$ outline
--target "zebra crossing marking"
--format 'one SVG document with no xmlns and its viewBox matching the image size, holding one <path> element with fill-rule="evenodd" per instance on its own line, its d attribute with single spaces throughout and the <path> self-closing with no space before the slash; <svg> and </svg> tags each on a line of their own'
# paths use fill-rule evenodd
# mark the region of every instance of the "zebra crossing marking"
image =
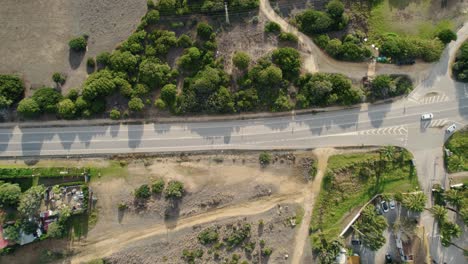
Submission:
<svg viewBox="0 0 468 264">
<path fill-rule="evenodd" d="M 429 123 L 429 127 L 444 127 L 449 121 L 446 119 L 440 119 L 436 120 L 431 120 L 430 125 Z"/>
<path fill-rule="evenodd" d="M 419 103 L 422 104 L 430 104 L 435 103 L 448 101 L 450 99 L 445 95 L 435 95 L 437 96 L 433 96 L 425 97 L 419 100 Z"/>
<path fill-rule="evenodd" d="M 392 127 L 388 127 L 359 131 L 358 132 L 359 135 L 374 135 L 372 136 L 381 135 L 406 135 L 408 134 L 408 130 L 406 126 L 396 126 Z"/>
</svg>

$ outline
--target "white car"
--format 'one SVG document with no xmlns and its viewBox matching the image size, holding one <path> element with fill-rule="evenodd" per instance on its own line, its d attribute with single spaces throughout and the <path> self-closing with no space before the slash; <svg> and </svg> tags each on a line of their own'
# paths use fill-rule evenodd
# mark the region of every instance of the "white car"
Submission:
<svg viewBox="0 0 468 264">
<path fill-rule="evenodd" d="M 451 133 L 455 131 L 456 127 L 456 126 L 457 125 L 453 124 L 449 126 L 446 130 L 447 133 Z"/>
<path fill-rule="evenodd" d="M 431 120 L 433 118 L 433 114 L 431 113 L 426 113 L 425 115 L 424 113 L 421 117 L 421 120 Z"/>
<path fill-rule="evenodd" d="M 396 205 L 394 200 L 390 200 L 389 205 L 390 209 L 393 209 L 391 210 L 395 209 L 395 205 Z"/>
</svg>

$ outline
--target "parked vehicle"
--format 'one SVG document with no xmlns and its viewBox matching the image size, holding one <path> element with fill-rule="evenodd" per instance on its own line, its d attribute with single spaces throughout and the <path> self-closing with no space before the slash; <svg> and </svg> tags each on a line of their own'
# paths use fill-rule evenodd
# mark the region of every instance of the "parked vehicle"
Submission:
<svg viewBox="0 0 468 264">
<path fill-rule="evenodd" d="M 379 216 L 380 215 L 382 214 L 382 210 L 380 205 L 378 203 L 375 207 L 376 208 L 376 212 Z"/>
<path fill-rule="evenodd" d="M 384 199 L 382 202 L 381 200 L 381 206 L 383 210 L 384 214 L 385 213 L 389 211 L 389 208 L 387 203 Z"/>
<path fill-rule="evenodd" d="M 456 126 L 457 125 L 453 124 L 447 128 L 446 131 L 447 133 L 451 133 L 455 131 L 456 127 Z"/>
<path fill-rule="evenodd" d="M 425 113 L 427 114 L 423 114 L 421 117 L 421 120 L 429 120 L 433 119 L 433 114 L 431 113 Z"/>
<path fill-rule="evenodd" d="M 393 209 L 391 210 L 395 209 L 395 206 L 396 204 L 394 200 L 390 200 L 389 205 L 390 209 Z"/>
<path fill-rule="evenodd" d="M 388 264 L 393 263 L 392 256 L 391 258 L 390 254 L 387 253 L 385 256 L 385 263 L 390 263 Z"/>
</svg>

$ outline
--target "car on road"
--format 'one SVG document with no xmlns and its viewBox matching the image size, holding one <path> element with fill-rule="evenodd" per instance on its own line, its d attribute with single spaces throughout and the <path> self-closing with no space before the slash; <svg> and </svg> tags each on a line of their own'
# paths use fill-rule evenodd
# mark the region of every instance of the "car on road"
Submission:
<svg viewBox="0 0 468 264">
<path fill-rule="evenodd" d="M 391 210 L 395 209 L 395 204 L 396 206 L 395 200 L 390 200 L 389 205 L 390 209 L 393 209 Z"/>
<path fill-rule="evenodd" d="M 382 210 L 380 205 L 378 203 L 375 207 L 376 211 L 377 214 L 380 215 L 382 214 Z"/>
<path fill-rule="evenodd" d="M 393 261 L 391 255 L 387 253 L 385 256 L 385 263 L 390 263 L 388 264 L 393 263 Z"/>
<path fill-rule="evenodd" d="M 449 126 L 446 130 L 447 133 L 451 133 L 455 131 L 456 127 L 456 126 L 457 125 L 453 124 Z"/>
<path fill-rule="evenodd" d="M 385 213 L 389 211 L 389 207 L 388 206 L 387 201 L 383 200 L 382 202 L 381 200 L 381 206 L 383 210 L 384 214 Z"/>
<path fill-rule="evenodd" d="M 433 118 L 433 114 L 431 113 L 425 113 L 427 114 L 423 114 L 421 117 L 421 120 L 431 120 Z"/>
</svg>

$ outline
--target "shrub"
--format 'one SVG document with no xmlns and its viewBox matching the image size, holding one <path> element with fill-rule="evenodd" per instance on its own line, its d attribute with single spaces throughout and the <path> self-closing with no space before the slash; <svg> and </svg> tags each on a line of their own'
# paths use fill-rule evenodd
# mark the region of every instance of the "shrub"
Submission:
<svg viewBox="0 0 468 264">
<path fill-rule="evenodd" d="M 110 61 L 111 54 L 108 52 L 103 52 L 98 55 L 97 54 L 96 61 L 97 63 L 102 66 L 106 66 L 109 65 Z"/>
<path fill-rule="evenodd" d="M 58 113 L 61 118 L 70 119 L 74 118 L 76 113 L 76 108 L 75 103 L 71 100 L 67 98 L 63 100 L 58 103 Z"/>
<path fill-rule="evenodd" d="M 26 98 L 22 100 L 21 100 L 18 105 L 17 110 L 22 116 L 31 118 L 37 116 L 40 112 L 40 108 L 36 101 L 34 99 L 30 98 Z"/>
<path fill-rule="evenodd" d="M 299 42 L 298 41 L 298 37 L 292 33 L 282 32 L 281 34 L 280 32 L 279 39 L 282 41 L 287 41 L 295 43 Z"/>
<path fill-rule="evenodd" d="M 183 48 L 188 48 L 192 46 L 193 45 L 193 41 L 192 40 L 188 35 L 184 34 L 181 34 L 177 41 L 177 46 Z"/>
<path fill-rule="evenodd" d="M 299 73 L 301 66 L 300 54 L 296 49 L 288 47 L 284 48 L 279 48 L 274 51 L 272 55 L 272 60 L 282 71 L 283 75 L 286 79 L 291 80 L 299 75 Z"/>
<path fill-rule="evenodd" d="M 451 30 L 449 29 L 442 29 L 437 35 L 438 38 L 445 44 L 447 44 L 451 42 L 452 41 L 456 41 L 457 39 L 457 34 Z"/>
<path fill-rule="evenodd" d="M 272 157 L 270 153 L 266 152 L 261 152 L 263 153 L 260 153 L 259 157 L 259 161 L 261 165 L 265 165 L 269 164 L 272 160 Z"/>
<path fill-rule="evenodd" d="M 307 9 L 307 10 L 299 14 L 294 18 L 297 24 L 299 29 L 303 32 L 307 34 L 311 34 L 324 33 L 329 31 L 334 22 L 332 18 L 330 18 L 328 14 L 323 12 L 318 11 L 311 9 Z"/>
<path fill-rule="evenodd" d="M 52 75 L 52 80 L 56 83 L 62 85 L 65 83 L 66 79 L 66 77 L 60 73 L 56 72 Z"/>
<path fill-rule="evenodd" d="M 166 84 L 161 90 L 161 98 L 167 105 L 172 107 L 174 104 L 176 100 L 177 93 L 177 89 L 176 85 L 172 84 Z"/>
<path fill-rule="evenodd" d="M 163 192 L 165 185 L 165 183 L 163 179 L 158 179 L 154 181 L 151 187 L 152 192 L 156 194 L 161 194 Z"/>
<path fill-rule="evenodd" d="M 148 12 L 145 17 L 146 22 L 150 25 L 156 24 L 159 20 L 160 16 L 158 11 L 156 10 L 152 10 Z"/>
<path fill-rule="evenodd" d="M 156 8 L 156 6 L 153 1 L 154 0 L 147 0 L 147 7 L 148 9 L 152 9 Z"/>
<path fill-rule="evenodd" d="M 116 71 L 120 71 L 129 73 L 134 72 L 138 62 L 137 57 L 132 54 L 131 52 L 127 51 L 122 52 L 120 51 L 117 51 L 113 52 L 110 58 L 110 65 L 112 69 Z"/>
<path fill-rule="evenodd" d="M 250 224 L 245 224 L 241 227 L 234 227 L 231 233 L 226 237 L 224 239 L 227 245 L 229 250 L 230 250 L 240 245 L 246 239 L 250 236 L 251 228 Z"/>
<path fill-rule="evenodd" d="M 238 69 L 243 70 L 247 69 L 249 65 L 250 61 L 250 57 L 247 53 L 240 51 L 236 51 L 232 59 L 233 63 Z"/>
<path fill-rule="evenodd" d="M 69 46 L 72 50 L 77 51 L 77 52 L 86 50 L 87 42 L 86 38 L 84 36 L 80 36 L 80 37 L 73 38 L 73 39 L 69 41 Z"/>
<path fill-rule="evenodd" d="M 109 70 L 105 69 L 94 73 L 90 75 L 85 82 L 83 86 L 82 95 L 85 100 L 90 101 L 94 100 L 96 98 L 100 97 L 104 97 L 113 93 L 117 87 L 114 78 L 113 73 Z"/>
<path fill-rule="evenodd" d="M 202 22 L 198 24 L 197 29 L 197 34 L 200 38 L 204 40 L 208 40 L 210 39 L 213 32 L 213 28 L 208 24 L 204 22 Z"/>
<path fill-rule="evenodd" d="M 201 244 L 206 245 L 211 244 L 218 241 L 218 237 L 219 237 L 217 230 L 213 228 L 207 228 L 198 234 L 198 240 L 199 240 Z"/>
<path fill-rule="evenodd" d="M 464 82 L 468 82 L 468 42 L 464 42 L 461 46 L 458 51 L 456 57 L 455 62 L 452 67 L 453 72 L 453 76 L 459 81 Z"/>
<path fill-rule="evenodd" d="M 13 206 L 17 204 L 19 200 L 19 198 L 21 194 L 21 189 L 19 185 L 18 184 L 6 183 L 0 181 L 0 207 L 9 206 Z"/>
<path fill-rule="evenodd" d="M 165 191 L 165 197 L 168 198 L 180 198 L 183 196 L 184 192 L 184 186 L 182 182 L 178 181 L 170 181 L 167 186 L 166 190 Z"/>
<path fill-rule="evenodd" d="M 66 98 L 67 98 L 73 101 L 77 101 L 76 100 L 79 96 L 79 90 L 75 88 L 71 88 L 68 92 L 66 96 Z"/>
<path fill-rule="evenodd" d="M 118 210 L 122 211 L 127 209 L 128 207 L 128 205 L 126 203 L 122 202 L 118 204 Z"/>
<path fill-rule="evenodd" d="M 261 252 L 263 256 L 270 256 L 272 253 L 272 249 L 267 247 L 263 249 L 262 250 Z"/>
<path fill-rule="evenodd" d="M 56 89 L 48 87 L 43 87 L 36 90 L 31 98 L 35 100 L 37 103 L 42 112 L 55 113 L 57 110 L 57 106 L 58 102 L 62 99 L 62 96 Z"/>
<path fill-rule="evenodd" d="M 333 18 L 341 18 L 344 12 L 344 4 L 339 0 L 331 0 L 326 6 L 327 13 Z"/>
<path fill-rule="evenodd" d="M 143 102 L 140 98 L 136 97 L 134 97 L 128 102 L 128 106 L 130 110 L 137 112 L 142 111 L 144 107 L 144 103 Z"/>
<path fill-rule="evenodd" d="M 171 69 L 168 64 L 162 64 L 150 59 L 145 59 L 147 60 L 143 60 L 139 67 L 139 73 L 140 81 L 145 84 L 151 87 L 157 87 L 166 84 L 170 77 Z"/>
<path fill-rule="evenodd" d="M 0 108 L 9 107 L 13 103 L 19 100 L 24 94 L 24 86 L 22 80 L 18 76 L 12 75 L 0 75 Z"/>
<path fill-rule="evenodd" d="M 94 69 L 96 65 L 96 61 L 95 61 L 94 57 L 88 57 L 87 62 L 87 67 Z"/>
<path fill-rule="evenodd" d="M 166 103 L 160 98 L 159 98 L 155 100 L 154 105 L 157 109 L 162 110 L 164 110 L 166 107 Z"/>
<path fill-rule="evenodd" d="M 275 22 L 270 21 L 265 24 L 265 32 L 274 33 L 279 33 L 281 32 L 281 28 L 279 24 Z"/>
<path fill-rule="evenodd" d="M 135 190 L 134 194 L 136 198 L 145 199 L 149 198 L 151 195 L 150 189 L 148 185 L 144 184 L 143 184 Z"/>
<path fill-rule="evenodd" d="M 110 118 L 114 120 L 116 120 L 120 119 L 121 115 L 120 111 L 117 109 L 112 109 L 109 114 Z"/>
</svg>

